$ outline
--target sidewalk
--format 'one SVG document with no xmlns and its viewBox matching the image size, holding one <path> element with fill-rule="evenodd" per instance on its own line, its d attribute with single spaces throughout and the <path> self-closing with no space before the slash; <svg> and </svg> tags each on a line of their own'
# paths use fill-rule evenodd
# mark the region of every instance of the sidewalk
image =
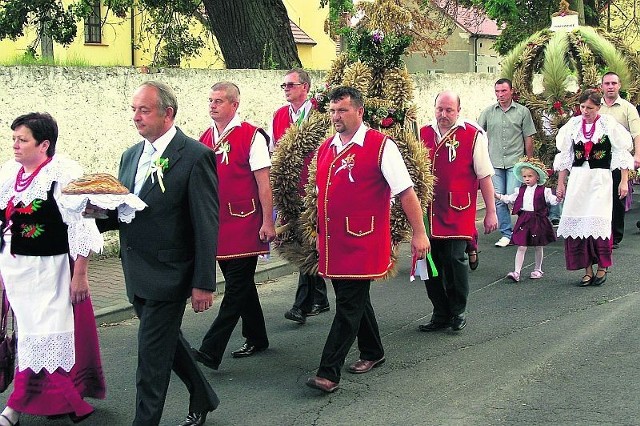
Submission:
<svg viewBox="0 0 640 426">
<path fill-rule="evenodd" d="M 132 306 L 127 299 L 123 272 L 120 259 L 115 257 L 103 259 L 91 259 L 89 265 L 89 281 L 95 316 L 98 324 L 118 322 L 135 316 Z M 272 252 L 268 261 L 259 259 L 255 277 L 255 282 L 261 282 L 290 274 L 298 269 L 279 256 L 276 252 Z M 216 266 L 217 292 L 224 293 L 224 281 L 220 269 Z"/>
<path fill-rule="evenodd" d="M 127 298 L 123 273 L 120 258 L 115 257 L 103 259 L 91 259 L 89 265 L 89 281 L 93 305 L 96 319 L 99 324 L 116 322 L 131 318 L 135 315 L 132 307 Z M 259 259 L 254 281 L 261 282 L 276 278 L 293 273 L 297 268 L 280 257 L 276 251 L 272 251 L 269 261 Z M 216 265 L 217 293 L 224 293 L 224 280 L 220 270 Z M 477 206 L 478 212 L 484 209 L 484 202 L 479 191 Z M 481 222 L 483 216 L 479 216 Z"/>
</svg>

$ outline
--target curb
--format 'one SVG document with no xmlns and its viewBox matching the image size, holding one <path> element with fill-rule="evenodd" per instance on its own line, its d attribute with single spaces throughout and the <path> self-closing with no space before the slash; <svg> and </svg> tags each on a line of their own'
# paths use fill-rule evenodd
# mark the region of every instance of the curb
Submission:
<svg viewBox="0 0 640 426">
<path fill-rule="evenodd" d="M 95 310 L 94 314 L 96 321 L 99 326 L 103 326 L 131 319 L 135 317 L 135 312 L 132 305 L 128 302 L 123 302 L 110 306 Z M 267 262 L 259 260 L 258 267 L 255 274 L 255 279 L 256 283 L 261 283 L 266 281 L 273 280 L 283 276 L 288 275 L 298 270 L 295 266 L 284 260 L 271 261 Z M 218 295 L 224 294 L 224 286 L 225 282 L 222 278 L 216 281 Z"/>
</svg>

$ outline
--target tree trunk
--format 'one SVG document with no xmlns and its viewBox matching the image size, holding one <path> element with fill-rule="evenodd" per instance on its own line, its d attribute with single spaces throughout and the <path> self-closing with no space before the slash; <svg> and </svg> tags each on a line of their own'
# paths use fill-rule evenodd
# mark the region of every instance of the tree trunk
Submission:
<svg viewBox="0 0 640 426">
<path fill-rule="evenodd" d="M 301 66 L 286 9 L 282 0 L 203 0 L 209 20 L 211 31 L 216 38 L 227 67 L 231 69 L 288 69 L 294 67 Z"/>
<path fill-rule="evenodd" d="M 41 58 L 47 58 L 53 61 L 54 57 L 53 46 L 53 41 L 52 37 L 45 32 L 45 21 L 41 21 L 38 36 L 41 49 Z"/>
<path fill-rule="evenodd" d="M 578 12 L 579 22 L 580 25 L 585 25 L 585 18 L 584 1 L 582 0 L 570 0 L 570 10 L 572 10 L 576 12 Z"/>
</svg>

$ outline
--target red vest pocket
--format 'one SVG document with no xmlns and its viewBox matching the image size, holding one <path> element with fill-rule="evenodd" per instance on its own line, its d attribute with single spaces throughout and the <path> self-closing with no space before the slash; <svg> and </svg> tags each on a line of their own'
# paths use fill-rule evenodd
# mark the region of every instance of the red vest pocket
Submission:
<svg viewBox="0 0 640 426">
<path fill-rule="evenodd" d="M 449 203 L 452 208 L 459 211 L 467 209 L 471 206 L 471 196 L 469 192 L 449 192 Z"/>
<path fill-rule="evenodd" d="M 346 216 L 346 230 L 348 234 L 356 237 L 360 237 L 368 235 L 374 233 L 374 216 L 365 216 L 361 217 L 355 216 Z"/>
<path fill-rule="evenodd" d="M 228 205 L 230 215 L 236 217 L 247 217 L 256 212 L 256 206 L 255 199 L 251 198 L 252 199 L 239 201 L 229 202 Z"/>
</svg>

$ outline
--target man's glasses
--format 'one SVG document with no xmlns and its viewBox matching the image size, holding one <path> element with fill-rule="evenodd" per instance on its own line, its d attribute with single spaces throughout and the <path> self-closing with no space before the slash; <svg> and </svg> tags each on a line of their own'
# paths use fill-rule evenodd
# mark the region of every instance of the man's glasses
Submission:
<svg viewBox="0 0 640 426">
<path fill-rule="evenodd" d="M 305 83 L 300 83 L 286 82 L 288 83 L 283 83 L 280 85 L 281 89 L 285 89 L 286 88 L 291 89 L 295 86 L 303 85 Z"/>
</svg>

